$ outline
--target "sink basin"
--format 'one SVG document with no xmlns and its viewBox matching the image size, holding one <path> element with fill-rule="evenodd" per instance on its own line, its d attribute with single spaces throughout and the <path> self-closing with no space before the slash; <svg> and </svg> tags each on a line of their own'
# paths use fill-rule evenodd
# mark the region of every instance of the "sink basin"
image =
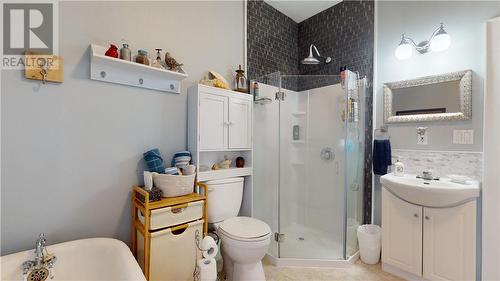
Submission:
<svg viewBox="0 0 500 281">
<path fill-rule="evenodd" d="M 480 196 L 480 184 L 476 181 L 468 181 L 467 184 L 460 184 L 452 182 L 447 178 L 442 178 L 439 180 L 425 180 L 416 178 L 416 175 L 407 174 L 402 177 L 396 176 L 391 173 L 385 175 L 380 178 L 381 185 L 396 196 L 408 202 L 419 205 L 430 207 L 451 207 Z"/>
</svg>

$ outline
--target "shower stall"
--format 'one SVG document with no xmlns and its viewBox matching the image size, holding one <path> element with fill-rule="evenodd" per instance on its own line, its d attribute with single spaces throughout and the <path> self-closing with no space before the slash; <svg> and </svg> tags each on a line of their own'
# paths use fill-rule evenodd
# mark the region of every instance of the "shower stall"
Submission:
<svg viewBox="0 0 500 281">
<path fill-rule="evenodd" d="M 251 86 L 258 85 L 259 93 L 255 98 L 254 115 L 254 164 L 253 215 L 269 224 L 274 234 L 267 256 L 277 265 L 332 266 L 343 266 L 354 260 L 358 251 L 356 231 L 363 219 L 363 185 L 366 78 L 360 79 L 356 72 L 346 71 L 341 75 L 283 75 L 278 72 L 263 76 L 251 81 Z"/>
</svg>

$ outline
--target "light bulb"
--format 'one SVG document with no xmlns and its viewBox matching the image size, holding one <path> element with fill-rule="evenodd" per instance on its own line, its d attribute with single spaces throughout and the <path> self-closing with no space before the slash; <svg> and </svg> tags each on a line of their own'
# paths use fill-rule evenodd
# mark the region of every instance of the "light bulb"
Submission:
<svg viewBox="0 0 500 281">
<path fill-rule="evenodd" d="M 431 51 L 436 52 L 444 51 L 444 50 L 448 49 L 451 43 L 451 39 L 450 35 L 445 32 L 441 33 L 440 33 L 434 37 L 431 41 L 430 46 Z"/>
<path fill-rule="evenodd" d="M 402 60 L 407 59 L 411 57 L 413 53 L 413 47 L 408 43 L 401 43 L 396 49 L 395 51 L 395 55 L 397 59 Z"/>
</svg>

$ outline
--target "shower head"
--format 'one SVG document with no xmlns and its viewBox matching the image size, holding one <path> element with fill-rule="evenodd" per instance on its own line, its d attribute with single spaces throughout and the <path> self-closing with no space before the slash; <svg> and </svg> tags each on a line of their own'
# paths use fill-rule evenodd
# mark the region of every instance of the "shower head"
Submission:
<svg viewBox="0 0 500 281">
<path fill-rule="evenodd" d="M 313 53 L 313 48 L 316 53 L 318 57 L 323 59 L 325 64 L 327 64 L 331 62 L 331 58 L 329 57 L 325 57 L 327 58 L 322 57 L 319 52 L 315 45 L 311 44 L 310 47 L 310 49 L 309 56 L 305 58 L 301 61 L 301 63 L 307 65 L 319 64 L 322 62 L 317 58 L 315 57 Z"/>
</svg>

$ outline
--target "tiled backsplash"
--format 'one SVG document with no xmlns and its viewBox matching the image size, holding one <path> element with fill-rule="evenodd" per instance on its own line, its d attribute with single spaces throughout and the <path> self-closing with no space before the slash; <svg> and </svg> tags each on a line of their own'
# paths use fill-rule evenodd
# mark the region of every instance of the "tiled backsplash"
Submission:
<svg viewBox="0 0 500 281">
<path fill-rule="evenodd" d="M 439 176 L 445 176 L 451 174 L 456 174 L 468 176 L 478 180 L 482 180 L 483 154 L 480 152 L 467 152 L 445 151 L 424 151 L 416 150 L 394 149 L 392 151 L 393 163 L 399 158 L 401 162 L 405 165 L 405 172 L 412 174 L 420 174 L 423 170 L 432 169 L 433 173 Z"/>
</svg>

